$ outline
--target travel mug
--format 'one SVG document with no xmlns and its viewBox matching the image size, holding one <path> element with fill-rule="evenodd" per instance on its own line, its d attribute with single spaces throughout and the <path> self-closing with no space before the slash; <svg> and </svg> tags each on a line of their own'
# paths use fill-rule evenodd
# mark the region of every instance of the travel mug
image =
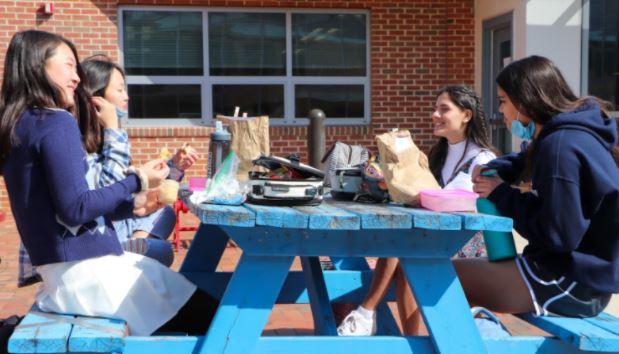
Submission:
<svg viewBox="0 0 619 354">
<path fill-rule="evenodd" d="M 489 231 L 483 231 L 483 235 L 488 257 L 491 262 L 514 258 L 517 255 L 513 236 L 511 232 L 507 232 Z M 497 209 L 495 204 L 486 198 L 477 198 L 477 212 L 492 215 L 501 216 Z M 486 169 L 481 171 L 481 176 L 493 176 L 498 172 L 494 169 Z"/>
</svg>

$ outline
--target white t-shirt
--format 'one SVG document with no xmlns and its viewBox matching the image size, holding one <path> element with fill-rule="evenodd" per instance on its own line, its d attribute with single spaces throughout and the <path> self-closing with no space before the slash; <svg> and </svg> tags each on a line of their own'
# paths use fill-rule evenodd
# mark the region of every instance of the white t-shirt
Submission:
<svg viewBox="0 0 619 354">
<path fill-rule="evenodd" d="M 496 158 L 495 154 L 488 150 L 480 147 L 473 142 L 469 142 L 466 152 L 464 151 L 466 144 L 466 140 L 455 144 L 449 144 L 447 156 L 441 172 L 442 180 L 448 184 L 443 189 L 462 189 L 472 191 L 473 184 L 471 178 L 472 172 L 477 165 L 483 165 Z M 473 157 L 473 162 L 467 171 L 458 173 L 452 181 L 448 182 L 454 172 L 459 170 L 462 166 L 468 162 Z M 464 157 L 462 157 L 464 152 Z"/>
</svg>

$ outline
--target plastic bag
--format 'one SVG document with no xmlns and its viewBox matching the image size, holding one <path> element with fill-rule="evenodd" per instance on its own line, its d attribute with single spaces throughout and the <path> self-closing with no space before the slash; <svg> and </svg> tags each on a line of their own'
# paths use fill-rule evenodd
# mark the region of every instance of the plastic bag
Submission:
<svg viewBox="0 0 619 354">
<path fill-rule="evenodd" d="M 481 337 L 486 338 L 491 338 L 496 339 L 510 337 L 511 333 L 507 329 L 496 316 L 496 315 L 489 310 L 483 307 L 474 307 L 470 309 L 474 319 L 475 323 L 480 333 Z"/>
<path fill-rule="evenodd" d="M 196 204 L 205 203 L 231 205 L 240 205 L 245 201 L 248 190 L 247 183 L 241 182 L 236 178 L 239 167 L 239 160 L 237 156 L 234 152 L 230 152 L 212 178 L 208 179 L 205 191 L 195 192 L 190 196 L 190 200 Z"/>
</svg>

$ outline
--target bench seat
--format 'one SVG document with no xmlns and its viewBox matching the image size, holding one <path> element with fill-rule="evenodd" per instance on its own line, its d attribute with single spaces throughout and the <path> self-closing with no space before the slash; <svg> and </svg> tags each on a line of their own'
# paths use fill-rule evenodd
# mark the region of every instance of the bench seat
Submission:
<svg viewBox="0 0 619 354">
<path fill-rule="evenodd" d="M 122 352 L 124 347 L 127 334 L 127 327 L 125 321 L 105 318 L 101 318 L 52 314 L 33 309 L 27 314 L 16 328 L 9 340 L 8 349 L 9 353 L 53 353 L 92 352 L 99 353 Z"/>
<path fill-rule="evenodd" d="M 537 317 L 531 314 L 527 314 L 519 315 L 520 318 L 532 324 L 583 351 L 619 353 L 619 318 L 607 313 L 603 312 L 599 315 L 591 318 L 574 318 L 545 316 Z"/>
</svg>

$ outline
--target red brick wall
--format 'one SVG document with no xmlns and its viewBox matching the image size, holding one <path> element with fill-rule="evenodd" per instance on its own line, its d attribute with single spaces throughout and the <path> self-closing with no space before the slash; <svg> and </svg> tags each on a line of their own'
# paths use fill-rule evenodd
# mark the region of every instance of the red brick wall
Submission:
<svg viewBox="0 0 619 354">
<path fill-rule="evenodd" d="M 4 52 L 12 35 L 17 31 L 32 28 L 57 32 L 74 41 L 82 58 L 97 53 L 105 53 L 114 58 L 118 55 L 116 19 L 117 4 L 146 5 L 171 5 L 292 8 L 351 8 L 368 10 L 370 15 L 371 57 L 371 124 L 364 126 L 329 127 L 326 132 L 328 144 L 337 139 L 374 147 L 373 136 L 395 127 L 410 129 L 416 143 L 426 151 L 434 141 L 430 116 L 435 98 L 434 93 L 442 86 L 452 83 L 474 84 L 474 0 L 392 0 L 292 1 L 230 0 L 210 1 L 188 0 L 95 0 L 91 1 L 79 0 L 54 1 L 54 15 L 47 17 L 36 13 L 42 0 L 0 1 L 0 63 L 4 62 Z M 189 140 L 205 157 L 210 129 L 201 127 L 184 128 L 130 128 L 132 151 L 137 163 L 156 156 L 160 147 L 174 148 Z M 307 128 L 302 127 L 271 127 L 272 153 L 282 155 L 291 151 L 298 151 L 306 159 Z M 0 178 L 0 201 L 7 212 L 6 190 Z M 192 169 L 192 174 L 204 174 L 205 166 L 203 161 Z"/>
</svg>

